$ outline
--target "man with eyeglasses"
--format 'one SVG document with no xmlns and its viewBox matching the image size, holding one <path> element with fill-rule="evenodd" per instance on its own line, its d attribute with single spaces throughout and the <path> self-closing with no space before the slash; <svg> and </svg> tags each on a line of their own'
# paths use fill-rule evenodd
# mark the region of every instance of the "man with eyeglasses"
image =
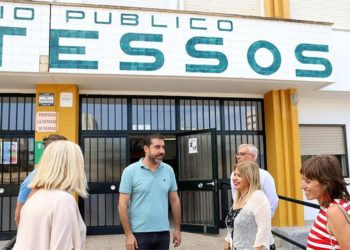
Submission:
<svg viewBox="0 0 350 250">
<path fill-rule="evenodd" d="M 269 202 L 271 210 L 271 216 L 273 217 L 274 214 L 278 205 L 278 196 L 276 192 L 275 183 L 273 178 L 269 172 L 265 170 L 260 168 L 259 171 L 260 177 L 260 181 L 264 192 Z M 238 149 L 238 153 L 236 154 L 236 158 L 238 163 L 244 161 L 256 161 L 258 156 L 258 150 L 256 146 L 252 144 L 241 144 Z M 232 192 L 232 198 L 234 199 L 236 191 L 234 187 L 233 181 L 233 171 L 230 177 L 231 190 Z M 270 250 L 276 249 L 275 247 L 273 238 L 271 233 L 270 246 Z"/>
</svg>

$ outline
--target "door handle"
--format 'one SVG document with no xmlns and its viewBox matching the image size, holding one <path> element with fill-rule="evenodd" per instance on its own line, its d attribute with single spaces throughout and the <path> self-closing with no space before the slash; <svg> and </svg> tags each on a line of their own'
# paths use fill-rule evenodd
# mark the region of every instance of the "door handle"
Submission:
<svg viewBox="0 0 350 250">
<path fill-rule="evenodd" d="M 111 185 L 110 188 L 111 190 L 115 190 L 116 188 L 116 186 L 115 185 Z"/>
<path fill-rule="evenodd" d="M 199 189 L 203 188 L 204 184 L 203 186 L 203 183 L 199 183 L 198 186 L 198 188 L 201 188 Z"/>
<path fill-rule="evenodd" d="M 2 194 L 6 191 L 5 190 L 4 188 L 0 188 L 0 194 Z"/>
<path fill-rule="evenodd" d="M 215 186 L 215 181 L 211 181 L 213 182 L 206 183 L 207 186 Z"/>
</svg>

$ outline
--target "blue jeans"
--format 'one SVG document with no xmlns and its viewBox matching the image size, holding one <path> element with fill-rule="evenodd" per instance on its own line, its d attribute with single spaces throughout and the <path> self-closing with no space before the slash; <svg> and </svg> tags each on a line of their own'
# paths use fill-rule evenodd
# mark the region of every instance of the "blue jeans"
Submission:
<svg viewBox="0 0 350 250">
<path fill-rule="evenodd" d="M 137 233 L 133 233 L 137 241 L 138 246 L 138 250 L 169 250 L 170 240 L 170 235 L 169 231 L 164 231 L 162 232 L 153 232 Z"/>
</svg>

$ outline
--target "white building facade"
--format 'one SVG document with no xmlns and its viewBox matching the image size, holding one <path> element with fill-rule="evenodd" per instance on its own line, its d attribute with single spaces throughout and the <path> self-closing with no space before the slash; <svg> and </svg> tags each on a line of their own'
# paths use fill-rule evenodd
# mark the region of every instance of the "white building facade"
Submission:
<svg viewBox="0 0 350 250">
<path fill-rule="evenodd" d="M 140 138 L 147 133 L 162 133 L 166 135 L 168 162 L 172 164 L 177 175 L 183 207 L 183 227 L 192 231 L 217 232 L 230 201 L 227 182 L 235 163 L 234 155 L 240 143 L 255 143 L 260 150 L 259 164 L 275 177 L 278 195 L 302 200 L 299 171 L 302 160 L 319 153 L 335 154 L 342 163 L 344 176 L 349 178 L 350 74 L 347 70 L 350 36 L 349 4 L 342 1 L 309 2 L 273 0 L 226 1 L 161 0 L 155 1 L 95 1 L 91 0 L 63 1 L 0 1 L 0 183 L 2 211 L 2 234 L 8 234 L 16 230 L 11 217 L 19 184 L 40 159 L 42 138 L 51 133 L 59 133 L 80 144 L 84 152 L 91 194 L 88 200 L 80 200 L 79 204 L 90 233 L 102 233 L 121 232 L 120 222 L 115 208 L 121 172 L 126 165 L 142 156 Z M 285 226 L 302 225 L 305 219 L 313 219 L 315 211 L 281 201 L 274 220 L 274 225 Z M 194 138 L 200 149 L 194 154 L 188 152 L 188 142 Z M 312 10 L 316 7 L 325 12 L 330 11 L 326 19 L 319 20 Z M 203 204 L 210 204 L 203 211 Z"/>
</svg>

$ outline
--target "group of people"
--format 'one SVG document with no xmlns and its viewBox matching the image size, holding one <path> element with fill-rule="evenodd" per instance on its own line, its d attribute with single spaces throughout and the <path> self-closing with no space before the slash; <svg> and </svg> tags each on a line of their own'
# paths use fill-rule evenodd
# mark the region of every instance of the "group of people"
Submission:
<svg viewBox="0 0 350 250">
<path fill-rule="evenodd" d="M 232 194 L 234 199 L 233 205 L 230 209 L 226 218 L 226 224 L 228 231 L 224 247 L 225 250 L 233 249 L 237 250 L 244 249 L 275 249 L 270 232 L 271 232 L 271 221 L 278 203 L 278 197 L 276 193 L 274 181 L 272 177 L 267 171 L 260 169 L 256 162 L 258 151 L 254 145 L 248 144 L 241 144 L 237 156 L 237 163 L 231 177 Z M 320 211 L 308 235 L 307 242 L 307 249 L 321 250 L 324 249 L 350 249 L 350 242 L 348 238 L 350 235 L 350 196 L 346 186 L 347 185 L 342 175 L 342 171 L 340 163 L 335 156 L 326 155 L 312 157 L 304 162 L 300 171 L 302 178 L 301 186 L 308 200 L 316 199 L 319 203 L 321 207 Z"/>
<path fill-rule="evenodd" d="M 78 145 L 61 136 L 51 134 L 44 143 L 45 149 L 37 169 L 27 177 L 21 186 L 16 209 L 15 218 L 18 228 L 16 244 L 13 249 L 19 250 L 24 249 L 83 249 L 86 235 L 86 227 L 81 217 L 75 198 L 70 194 L 74 192 L 82 197 L 87 197 L 87 183 L 82 152 Z M 181 211 L 175 175 L 172 167 L 163 162 L 165 151 L 164 136 L 157 134 L 146 135 L 144 142 L 144 157 L 124 169 L 120 184 L 118 210 L 120 219 L 125 235 L 125 249 L 130 250 L 158 250 L 169 249 L 171 238 L 169 228 L 168 210 L 170 205 L 173 217 L 174 229 L 172 241 L 175 248 L 181 245 L 180 223 L 181 219 Z M 276 250 L 271 232 L 271 221 L 278 205 L 278 198 L 273 177 L 267 171 L 260 168 L 256 162 L 259 150 L 252 144 L 241 144 L 236 155 L 237 162 L 230 178 L 233 202 L 225 220 L 228 231 L 224 246 L 224 250 L 267 249 Z M 302 187 L 308 199 L 317 199 L 322 208 L 308 236 L 307 249 L 350 249 L 350 242 L 347 238 L 350 234 L 350 196 L 343 177 L 340 164 L 336 157 L 328 155 L 312 157 L 303 164 L 300 172 L 302 176 Z"/>
</svg>

